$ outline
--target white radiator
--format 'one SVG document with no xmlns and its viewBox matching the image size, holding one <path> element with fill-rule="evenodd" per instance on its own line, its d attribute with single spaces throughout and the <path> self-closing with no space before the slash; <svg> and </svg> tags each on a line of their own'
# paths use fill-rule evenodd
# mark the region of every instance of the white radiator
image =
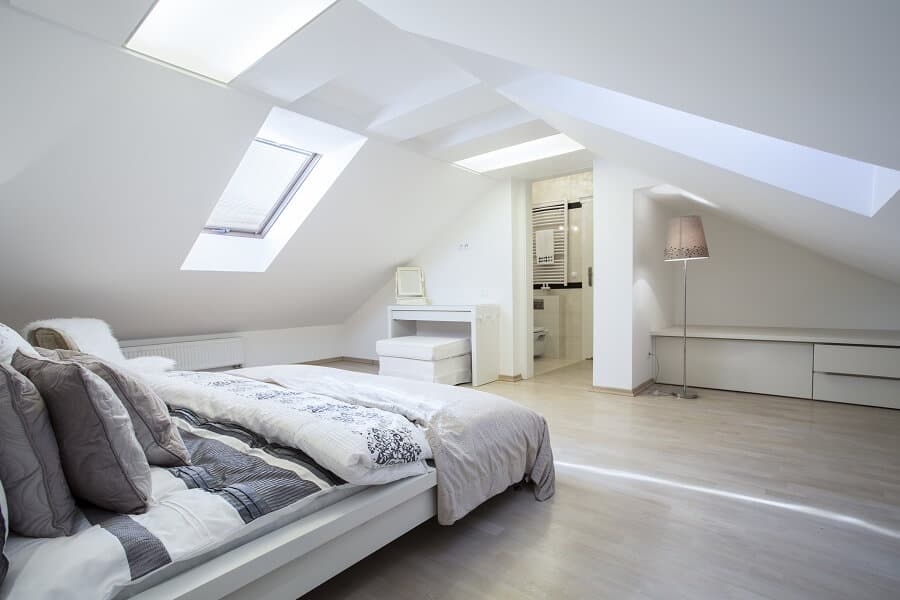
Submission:
<svg viewBox="0 0 900 600">
<path fill-rule="evenodd" d="M 241 366 L 244 361 L 243 344 L 241 338 L 219 338 L 213 339 L 163 343 L 123 347 L 122 351 L 127 358 L 133 358 L 147 356 L 162 356 L 176 360 L 176 369 L 183 370 L 199 370 Z"/>
</svg>

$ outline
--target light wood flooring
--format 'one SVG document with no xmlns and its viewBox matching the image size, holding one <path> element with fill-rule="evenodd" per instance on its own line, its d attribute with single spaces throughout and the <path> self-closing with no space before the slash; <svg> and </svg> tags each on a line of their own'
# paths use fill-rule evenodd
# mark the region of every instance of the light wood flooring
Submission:
<svg viewBox="0 0 900 600">
<path fill-rule="evenodd" d="M 517 383 L 496 382 L 481 389 L 512 398 L 544 414 L 549 421 L 557 468 L 557 496 L 540 504 L 526 491 L 509 491 L 494 498 L 452 527 L 424 524 L 308 594 L 307 599 L 542 599 L 587 598 L 840 599 L 900 598 L 900 411 L 721 391 L 703 391 L 699 400 L 680 400 L 665 396 L 621 397 L 590 392 L 590 362 L 584 362 Z"/>
</svg>

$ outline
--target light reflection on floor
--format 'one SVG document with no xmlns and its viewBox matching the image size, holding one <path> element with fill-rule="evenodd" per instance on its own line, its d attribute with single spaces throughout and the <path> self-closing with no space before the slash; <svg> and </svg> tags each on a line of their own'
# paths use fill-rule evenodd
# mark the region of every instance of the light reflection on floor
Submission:
<svg viewBox="0 0 900 600">
<path fill-rule="evenodd" d="M 604 477 L 611 477 L 661 485 L 706 494 L 723 498 L 767 506 L 791 511 L 850 525 L 896 539 L 900 539 L 900 531 L 878 525 L 857 517 L 801 504 L 784 502 L 697 485 L 684 483 L 663 478 L 651 476 L 633 472 L 562 461 L 554 461 L 555 466 L 559 469 L 569 469 L 585 472 Z"/>
</svg>

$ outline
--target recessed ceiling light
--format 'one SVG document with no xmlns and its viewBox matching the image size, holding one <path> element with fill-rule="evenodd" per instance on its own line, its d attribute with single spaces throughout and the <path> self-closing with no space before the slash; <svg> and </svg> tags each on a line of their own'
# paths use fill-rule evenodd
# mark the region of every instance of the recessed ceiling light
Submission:
<svg viewBox="0 0 900 600">
<path fill-rule="evenodd" d="M 556 134 L 500 149 L 468 158 L 454 163 L 460 166 L 481 173 L 565 154 L 584 149 L 584 147 L 570 138 L 563 134 Z"/>
<path fill-rule="evenodd" d="M 267 0 L 263 3 L 244 0 L 158 0 L 126 44 L 126 48 L 184 69 L 224 83 L 228 83 L 330 6 L 336 0 Z"/>
</svg>

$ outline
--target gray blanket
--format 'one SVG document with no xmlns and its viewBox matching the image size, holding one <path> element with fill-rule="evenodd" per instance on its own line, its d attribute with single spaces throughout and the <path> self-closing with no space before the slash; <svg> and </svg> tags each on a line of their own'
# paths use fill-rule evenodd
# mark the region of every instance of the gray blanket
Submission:
<svg viewBox="0 0 900 600">
<path fill-rule="evenodd" d="M 449 526 L 491 497 L 524 480 L 533 482 L 535 498 L 541 501 L 551 498 L 555 490 L 555 473 L 547 423 L 541 415 L 506 398 L 472 389 L 302 365 L 289 365 L 240 369 L 230 373 L 326 396 L 341 401 L 397 413 L 424 427 L 433 452 L 437 476 L 438 521 Z"/>
</svg>

